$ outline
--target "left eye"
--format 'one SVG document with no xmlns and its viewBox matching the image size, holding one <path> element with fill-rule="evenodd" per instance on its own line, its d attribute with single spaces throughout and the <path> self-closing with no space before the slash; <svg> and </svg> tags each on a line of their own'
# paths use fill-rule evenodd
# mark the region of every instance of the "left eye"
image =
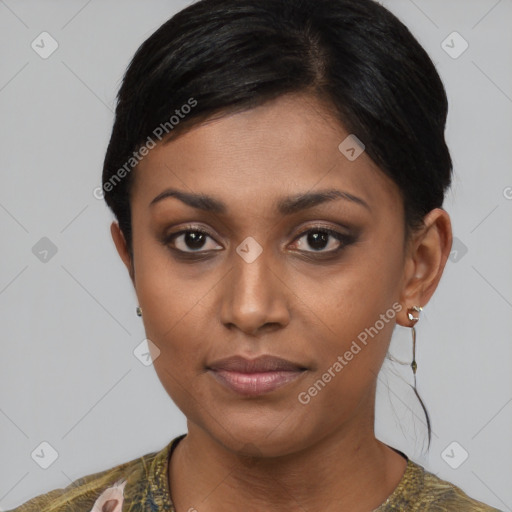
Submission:
<svg viewBox="0 0 512 512">
<path fill-rule="evenodd" d="M 333 252 L 345 245 L 348 245 L 350 237 L 326 228 L 314 228 L 316 229 L 311 229 L 301 235 L 297 240 L 298 249 L 307 252 Z M 302 249 L 307 245 L 313 248 L 313 250 Z M 331 248 L 328 250 L 323 250 L 327 247 Z M 305 242 L 301 241 L 305 238 Z"/>
</svg>

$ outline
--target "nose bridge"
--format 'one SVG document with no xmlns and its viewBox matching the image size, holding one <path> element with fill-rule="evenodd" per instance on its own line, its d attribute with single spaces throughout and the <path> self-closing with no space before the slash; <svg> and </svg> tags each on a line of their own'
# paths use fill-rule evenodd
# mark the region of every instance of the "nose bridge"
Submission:
<svg viewBox="0 0 512 512">
<path fill-rule="evenodd" d="M 269 257 L 270 250 L 265 250 L 260 246 L 249 240 L 242 243 L 236 250 L 237 255 L 234 259 L 234 271 L 237 280 L 240 284 L 240 290 L 251 295 L 253 291 L 261 292 L 270 286 L 268 273 L 271 273 Z"/>
<path fill-rule="evenodd" d="M 282 287 L 279 283 L 275 260 L 270 249 L 264 249 L 255 239 L 248 237 L 238 246 L 233 254 L 233 267 L 225 284 L 222 308 L 222 321 L 226 324 L 233 324 L 242 330 L 252 333 L 261 326 L 268 323 L 287 323 L 287 311 Z"/>
</svg>

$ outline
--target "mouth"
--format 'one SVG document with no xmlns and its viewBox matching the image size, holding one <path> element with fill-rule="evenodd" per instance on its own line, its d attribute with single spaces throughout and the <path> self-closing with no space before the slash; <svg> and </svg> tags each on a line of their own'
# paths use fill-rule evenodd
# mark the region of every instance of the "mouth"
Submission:
<svg viewBox="0 0 512 512">
<path fill-rule="evenodd" d="M 248 396 L 256 396 L 272 392 L 299 378 L 307 369 L 302 365 L 276 357 L 266 355 L 250 360 L 240 356 L 235 356 L 215 362 L 207 366 L 207 370 L 220 384 L 241 395 Z"/>
</svg>

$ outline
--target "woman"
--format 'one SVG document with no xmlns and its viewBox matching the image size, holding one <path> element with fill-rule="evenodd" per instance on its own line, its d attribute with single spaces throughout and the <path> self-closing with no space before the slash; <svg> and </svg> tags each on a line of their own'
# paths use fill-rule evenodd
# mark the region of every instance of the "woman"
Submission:
<svg viewBox="0 0 512 512">
<path fill-rule="evenodd" d="M 447 101 L 443 85 L 429 57 L 403 24 L 379 4 L 370 0 L 202 0 L 179 12 L 142 44 L 130 64 L 119 93 L 115 122 L 103 169 L 103 192 L 117 220 L 110 226 L 113 239 L 134 286 L 155 369 L 169 395 L 187 417 L 188 430 L 161 450 L 82 479 L 26 502 L 16 511 L 236 511 L 488 511 L 497 510 L 467 496 L 460 488 L 431 474 L 398 450 L 378 440 L 374 433 L 375 384 L 396 324 L 412 328 L 412 371 L 415 378 L 415 327 L 440 280 L 452 245 L 450 218 L 441 206 L 451 179 L 452 164 L 444 138 Z"/>
</svg>

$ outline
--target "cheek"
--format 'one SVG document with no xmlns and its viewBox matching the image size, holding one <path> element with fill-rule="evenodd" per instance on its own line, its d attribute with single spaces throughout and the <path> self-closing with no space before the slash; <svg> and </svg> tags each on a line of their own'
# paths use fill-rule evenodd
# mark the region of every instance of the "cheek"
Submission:
<svg viewBox="0 0 512 512">
<path fill-rule="evenodd" d="M 400 267 L 396 262 L 397 256 L 394 251 L 378 251 L 374 244 L 367 243 L 367 252 L 364 246 L 359 246 L 352 257 L 329 273 L 316 279 L 299 276 L 297 280 L 297 289 L 307 290 L 301 298 L 311 312 L 311 319 L 340 350 L 352 340 L 357 338 L 359 334 L 375 324 L 377 320 L 391 308 L 399 296 Z M 392 329 L 386 328 L 379 322 L 378 326 L 384 339 L 390 337 Z M 387 314 L 394 319 L 394 309 Z M 386 318 L 386 327 L 390 318 Z"/>
<path fill-rule="evenodd" d="M 319 280 L 302 280 L 302 288 L 308 291 L 304 299 L 310 311 L 309 320 L 304 326 L 304 332 L 310 332 L 311 339 L 317 340 L 314 352 L 319 368 L 307 383 L 316 387 L 310 391 L 323 397 L 315 400 L 324 407 L 344 405 L 350 408 L 372 387 L 386 354 L 396 321 L 396 316 L 401 307 L 397 300 L 401 271 L 400 262 L 402 246 L 390 235 L 389 244 L 372 242 L 358 248 L 356 257 L 345 265 L 341 266 L 327 278 Z"/>
<path fill-rule="evenodd" d="M 203 280 L 190 275 L 192 266 L 174 264 L 166 249 L 154 241 L 141 239 L 134 255 L 135 263 L 135 286 L 138 300 L 143 312 L 142 318 L 147 337 L 161 350 L 154 368 L 165 365 L 174 370 L 187 360 L 192 360 L 194 354 L 198 355 L 193 341 L 203 338 L 197 333 L 201 318 L 206 316 L 202 302 L 213 286 Z"/>
<path fill-rule="evenodd" d="M 316 371 L 305 381 L 296 398 L 303 408 L 303 413 L 310 413 L 327 428 L 329 425 L 336 424 L 369 407 L 373 402 L 375 382 L 389 345 L 389 340 L 393 331 L 396 313 L 391 306 L 381 308 L 367 301 L 357 306 L 350 302 L 338 315 L 333 314 L 329 336 L 324 337 L 314 350 L 317 363 Z M 322 411 L 332 411 L 328 417 Z M 379 317 L 382 313 L 384 320 Z"/>
</svg>

